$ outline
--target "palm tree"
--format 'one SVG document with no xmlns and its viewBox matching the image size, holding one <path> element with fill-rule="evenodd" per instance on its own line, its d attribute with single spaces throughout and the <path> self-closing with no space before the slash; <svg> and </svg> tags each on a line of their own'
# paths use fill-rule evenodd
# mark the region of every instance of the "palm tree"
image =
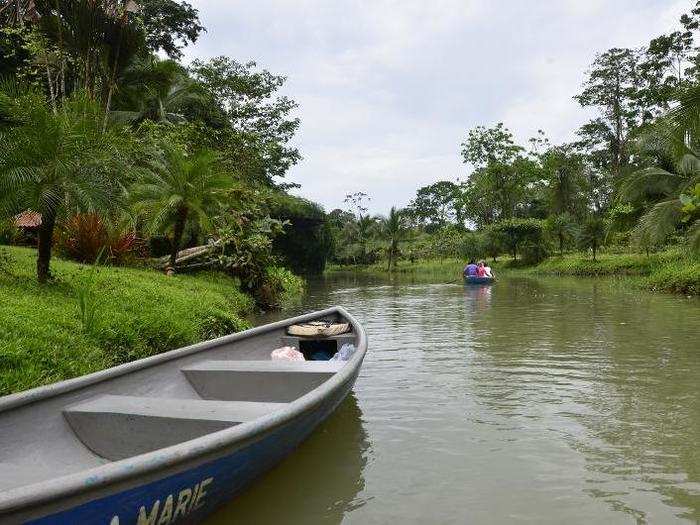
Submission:
<svg viewBox="0 0 700 525">
<path fill-rule="evenodd" d="M 144 217 L 148 222 L 148 229 L 153 232 L 172 229 L 173 235 L 169 264 L 174 270 L 184 230 L 188 222 L 195 221 L 200 225 L 205 227 L 209 225 L 211 212 L 219 205 L 222 193 L 233 187 L 233 179 L 217 170 L 218 156 L 210 150 L 200 150 L 189 157 L 181 147 L 169 146 L 164 149 L 162 162 L 152 166 L 148 173 L 129 190 L 129 196 L 137 217 Z"/>
<path fill-rule="evenodd" d="M 357 222 L 357 227 L 356 231 L 357 239 L 361 249 L 360 258 L 361 258 L 360 263 L 363 264 L 367 261 L 367 244 L 370 239 L 371 238 L 376 226 L 376 222 L 374 218 L 369 215 L 360 216 Z"/>
<path fill-rule="evenodd" d="M 102 108 L 82 92 L 74 93 L 55 111 L 42 93 L 7 82 L 0 86 L 0 121 L 10 123 L 0 130 L 0 216 L 8 217 L 29 209 L 42 215 L 38 238 L 37 277 L 42 284 L 50 277 L 50 265 L 53 234 L 57 220 L 67 213 L 82 211 L 88 212 L 103 211 L 111 207 L 118 187 L 110 173 L 110 163 L 118 162 L 115 136 L 110 128 L 103 132 L 102 121 Z"/>
<path fill-rule="evenodd" d="M 656 124 L 656 148 L 667 152 L 672 159 L 676 159 L 675 166 L 651 167 L 636 171 L 623 181 L 620 191 L 621 198 L 632 202 L 646 199 L 656 201 L 640 219 L 633 232 L 633 236 L 638 242 L 646 244 L 655 244 L 663 242 L 683 221 L 690 222 L 694 217 L 684 213 L 685 201 L 692 196 L 694 190 L 700 183 L 700 86 L 693 86 L 679 92 L 678 97 L 679 104 Z M 689 230 L 693 246 L 700 246 L 700 219 L 696 218 Z"/>
<path fill-rule="evenodd" d="M 183 115 L 179 112 L 193 104 L 202 103 L 205 98 L 197 83 L 192 80 L 181 65 L 173 60 L 160 60 L 156 57 L 148 57 L 143 61 L 134 65 L 124 74 L 124 84 L 122 88 L 122 106 L 134 108 L 115 112 L 115 116 L 125 120 L 140 122 L 146 119 L 163 122 L 176 122 L 184 120 Z"/>
<path fill-rule="evenodd" d="M 547 228 L 550 232 L 558 240 L 559 253 L 562 257 L 565 244 L 575 235 L 576 229 L 576 225 L 571 216 L 567 213 L 563 213 L 549 217 L 547 221 Z"/>
<path fill-rule="evenodd" d="M 405 232 L 402 213 L 401 211 L 392 206 L 388 217 L 381 219 L 379 229 L 380 235 L 386 239 L 388 243 L 387 249 L 388 265 L 387 270 L 390 272 L 399 254 L 399 242 L 403 239 Z"/>
<path fill-rule="evenodd" d="M 578 211 L 579 205 L 577 199 L 581 191 L 581 183 L 582 163 L 579 157 L 571 152 L 566 146 L 552 148 L 543 156 L 542 163 L 548 177 L 549 198 L 552 212 L 557 215 L 565 213 L 574 214 Z"/>
<path fill-rule="evenodd" d="M 592 250 L 593 260 L 595 262 L 598 249 L 604 242 L 606 234 L 605 223 L 600 217 L 592 216 L 587 219 L 581 229 L 579 236 L 579 242 L 582 248 Z"/>
</svg>

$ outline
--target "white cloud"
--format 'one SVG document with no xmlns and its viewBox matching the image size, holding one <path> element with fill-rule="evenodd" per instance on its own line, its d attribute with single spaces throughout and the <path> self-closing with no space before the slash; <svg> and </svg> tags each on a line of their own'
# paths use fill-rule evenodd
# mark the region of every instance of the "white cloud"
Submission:
<svg viewBox="0 0 700 525">
<path fill-rule="evenodd" d="M 332 2 L 271 0 L 244 1 L 216 0 L 195 0 L 209 33 L 186 52 L 189 57 L 205 57 L 224 54 L 243 60 L 255 59 L 261 66 L 289 77 L 284 92 L 300 103 L 301 130 L 296 140 L 305 159 L 290 172 L 289 179 L 303 184 L 299 193 L 321 202 L 328 208 L 340 206 L 346 193 L 362 190 L 373 196 L 372 212 L 386 212 L 392 204 L 405 205 L 419 186 L 465 174 L 459 158 L 459 145 L 470 127 L 504 121 L 523 142 L 541 128 L 556 141 L 572 140 L 575 129 L 588 117 L 572 98 L 580 88 L 585 71 L 596 53 L 614 46 L 640 46 L 656 35 L 674 28 L 680 13 L 689 8 L 688 1 L 664 2 L 660 0 L 552 0 L 533 2 L 510 0 L 341 0 Z"/>
</svg>

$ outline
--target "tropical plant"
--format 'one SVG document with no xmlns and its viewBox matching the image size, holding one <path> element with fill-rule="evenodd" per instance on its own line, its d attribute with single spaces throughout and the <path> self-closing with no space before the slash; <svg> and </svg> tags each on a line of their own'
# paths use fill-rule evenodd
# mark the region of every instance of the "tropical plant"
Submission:
<svg viewBox="0 0 700 525">
<path fill-rule="evenodd" d="M 125 72 L 119 102 L 120 110 L 114 113 L 115 117 L 125 120 L 140 122 L 147 119 L 158 122 L 181 122 L 186 119 L 182 111 L 191 105 L 203 103 L 206 98 L 197 84 L 187 74 L 185 68 L 173 60 L 160 60 L 154 56 L 149 56 L 135 64 Z"/>
<path fill-rule="evenodd" d="M 37 2 L 41 32 L 56 46 L 58 67 L 54 78 L 49 77 L 49 91 L 65 95 L 71 84 L 80 87 L 91 97 L 102 101 L 107 115 L 118 78 L 138 52 L 144 48 L 144 33 L 134 16 L 137 7 L 134 1 L 108 0 L 57 0 L 53 2 Z"/>
<path fill-rule="evenodd" d="M 104 219 L 98 213 L 79 213 L 61 222 L 57 237 L 57 248 L 61 254 L 79 262 L 94 263 L 101 253 L 103 261 L 113 264 L 122 264 L 138 255 L 143 255 L 145 251 L 145 243 L 138 237 L 133 229 L 124 230 Z"/>
<path fill-rule="evenodd" d="M 218 171 L 218 154 L 209 150 L 201 150 L 189 156 L 178 146 L 164 146 L 161 161 L 152 163 L 147 173 L 129 189 L 129 199 L 132 204 L 137 219 L 143 217 L 147 222 L 148 230 L 153 233 L 172 230 L 172 240 L 169 264 L 174 270 L 186 225 L 193 221 L 204 228 L 211 225 L 210 217 L 215 213 L 225 191 L 233 188 L 233 181 L 231 177 Z"/>
<path fill-rule="evenodd" d="M 542 155 L 542 166 L 547 178 L 548 198 L 552 213 L 557 215 L 566 213 L 573 215 L 582 209 L 582 182 L 583 162 L 579 155 L 575 155 L 566 147 L 553 147 Z"/>
<path fill-rule="evenodd" d="M 694 213 L 688 214 L 687 204 L 700 181 L 700 84 L 683 90 L 678 93 L 679 104 L 657 123 L 661 147 L 670 152 L 672 157 L 677 159 L 674 169 L 665 169 L 661 167 L 649 167 L 636 171 L 626 179 L 620 189 L 621 197 L 632 202 L 645 199 L 654 201 L 652 205 L 640 219 L 633 231 L 633 237 L 639 241 L 643 239 L 647 243 L 659 244 L 684 223 L 692 223 L 696 218 Z M 693 245 L 695 245 L 694 226 L 691 230 Z"/>
<path fill-rule="evenodd" d="M 564 248 L 569 241 L 574 238 L 576 231 L 576 224 L 571 216 L 567 213 L 563 213 L 561 214 L 552 216 L 547 219 L 546 226 L 547 229 L 553 237 L 557 240 L 559 253 L 561 257 L 563 254 Z"/>
<path fill-rule="evenodd" d="M 74 286 L 80 315 L 81 324 L 85 333 L 93 333 L 97 319 L 97 315 L 101 305 L 101 297 L 98 280 L 99 274 L 99 266 L 101 262 L 102 254 L 102 249 L 98 254 L 92 266 L 81 268 L 81 273 L 76 277 Z"/>
<path fill-rule="evenodd" d="M 403 222 L 402 212 L 392 206 L 389 215 L 381 219 L 379 225 L 379 233 L 388 243 L 386 250 L 388 263 L 387 264 L 387 270 L 391 271 L 400 253 L 399 248 L 399 242 L 403 240 L 406 232 Z"/>
<path fill-rule="evenodd" d="M 60 217 L 71 212 L 84 211 L 89 212 L 107 210 L 114 205 L 118 189 L 112 174 L 118 169 L 126 169 L 119 156 L 120 137 L 110 128 L 102 130 L 102 108 L 82 92 L 75 93 L 55 112 L 44 95 L 39 92 L 6 82 L 0 86 L 0 118 L 9 123 L 0 132 L 0 215 L 8 217 L 29 209 L 42 215 L 38 235 L 37 277 L 43 284 L 50 276 L 50 261 L 55 224 Z"/>
<path fill-rule="evenodd" d="M 602 218 L 595 216 L 590 216 L 584 223 L 579 234 L 579 243 L 582 249 L 590 249 L 592 252 L 593 261 L 596 261 L 597 251 L 604 242 L 606 234 L 605 224 Z"/>
</svg>

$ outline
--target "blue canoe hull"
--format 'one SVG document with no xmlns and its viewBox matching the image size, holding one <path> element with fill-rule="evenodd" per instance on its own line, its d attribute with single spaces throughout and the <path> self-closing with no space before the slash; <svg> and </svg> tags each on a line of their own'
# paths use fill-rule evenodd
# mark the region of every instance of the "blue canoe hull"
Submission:
<svg viewBox="0 0 700 525">
<path fill-rule="evenodd" d="M 88 502 L 74 508 L 25 522 L 32 525 L 61 525 L 86 524 L 127 525 L 143 523 L 198 523 L 217 508 L 228 502 L 248 487 L 251 483 L 286 457 L 322 422 L 330 415 L 345 398 L 352 388 L 355 378 L 337 395 L 329 399 L 307 414 L 281 427 L 234 453 L 144 485 Z"/>
<path fill-rule="evenodd" d="M 494 278 L 484 277 L 478 277 L 468 276 L 470 277 L 464 276 L 464 283 L 468 285 L 485 285 L 494 283 Z"/>
</svg>

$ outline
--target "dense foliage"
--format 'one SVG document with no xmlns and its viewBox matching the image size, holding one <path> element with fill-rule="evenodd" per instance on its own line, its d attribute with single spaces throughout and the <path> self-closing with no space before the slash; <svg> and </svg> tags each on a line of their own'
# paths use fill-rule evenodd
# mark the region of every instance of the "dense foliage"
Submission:
<svg viewBox="0 0 700 525">
<path fill-rule="evenodd" d="M 322 271 L 330 245 L 324 210 L 285 194 L 288 186 L 280 181 L 301 156 L 291 143 L 300 122 L 291 115 L 297 103 L 278 93 L 286 79 L 256 66 L 223 56 L 182 65 L 182 50 L 205 30 L 191 4 L 174 0 L 69 0 L 21 2 L 0 0 L 0 50 L 3 54 L 0 90 L 0 220 L 5 241 L 38 242 L 37 275 L 41 284 L 50 280 L 52 248 L 56 245 L 62 255 L 84 262 L 94 262 L 101 253 L 105 263 L 132 264 L 147 256 L 149 246 L 156 257 L 167 254 L 167 262 L 155 262 L 170 273 L 215 268 L 230 273 L 263 307 L 276 305 L 291 279 L 275 266 L 281 261 L 300 271 Z"/>
</svg>

